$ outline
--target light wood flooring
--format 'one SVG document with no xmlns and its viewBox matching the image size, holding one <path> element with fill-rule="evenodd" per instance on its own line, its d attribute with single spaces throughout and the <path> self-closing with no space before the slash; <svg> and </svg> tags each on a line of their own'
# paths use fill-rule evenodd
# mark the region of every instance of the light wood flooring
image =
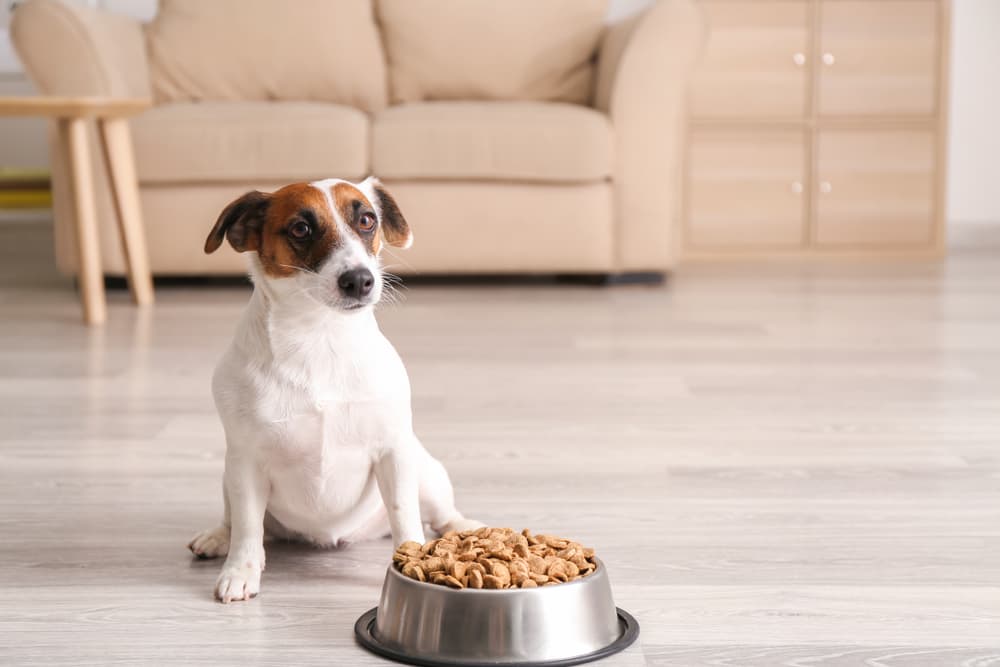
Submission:
<svg viewBox="0 0 1000 667">
<path fill-rule="evenodd" d="M 462 510 L 489 523 L 566 534 L 594 546 L 607 562 L 618 603 L 640 619 L 640 643 L 607 665 L 1000 666 L 1000 224 L 991 235 L 957 249 L 946 262 L 765 263 L 692 266 L 677 273 L 666 288 L 543 286 L 410 286 L 403 304 L 383 309 L 380 320 L 411 372 L 417 432 L 452 473 Z M 210 598 L 219 563 L 194 561 L 184 546 L 195 530 L 214 525 L 221 509 L 222 431 L 211 404 L 208 378 L 249 292 L 241 287 L 160 287 L 153 311 L 135 311 L 123 290 L 111 291 L 108 326 L 84 329 L 71 284 L 52 270 L 47 224 L 0 225 L 0 665 L 384 665 L 354 645 L 352 623 L 376 601 L 390 547 L 387 540 L 331 552 L 290 545 L 271 545 L 260 598 L 223 607 Z"/>
</svg>

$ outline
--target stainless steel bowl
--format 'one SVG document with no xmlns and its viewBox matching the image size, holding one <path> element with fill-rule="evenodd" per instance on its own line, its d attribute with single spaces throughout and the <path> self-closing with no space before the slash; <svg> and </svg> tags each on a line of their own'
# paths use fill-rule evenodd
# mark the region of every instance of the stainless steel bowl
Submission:
<svg viewBox="0 0 1000 667">
<path fill-rule="evenodd" d="M 601 561 L 593 573 L 576 581 L 530 589 L 484 590 L 465 589 L 461 590 L 416 581 L 402 575 L 392 565 L 388 569 L 378 607 L 361 616 L 355 626 L 356 637 L 363 646 L 386 657 L 417 665 L 477 667 L 481 665 L 573 665 L 601 658 L 626 648 L 638 636 L 638 624 L 629 614 L 615 607 L 606 568 Z"/>
</svg>

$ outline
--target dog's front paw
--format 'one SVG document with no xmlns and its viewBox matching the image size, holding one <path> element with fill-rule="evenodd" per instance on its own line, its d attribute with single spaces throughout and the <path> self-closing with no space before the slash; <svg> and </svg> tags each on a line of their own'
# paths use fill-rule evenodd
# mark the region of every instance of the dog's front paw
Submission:
<svg viewBox="0 0 1000 667">
<path fill-rule="evenodd" d="M 189 542 L 188 547 L 195 556 L 202 559 L 207 559 L 219 557 L 227 555 L 229 550 L 230 536 L 230 529 L 226 526 L 221 525 L 215 528 L 206 530 L 199 533 Z"/>
<path fill-rule="evenodd" d="M 232 564 L 227 561 L 218 578 L 215 587 L 215 598 L 225 604 L 231 601 L 248 600 L 258 595 L 260 591 L 261 574 L 263 569 L 263 562 L 259 560 L 249 559 L 243 562 Z"/>
</svg>

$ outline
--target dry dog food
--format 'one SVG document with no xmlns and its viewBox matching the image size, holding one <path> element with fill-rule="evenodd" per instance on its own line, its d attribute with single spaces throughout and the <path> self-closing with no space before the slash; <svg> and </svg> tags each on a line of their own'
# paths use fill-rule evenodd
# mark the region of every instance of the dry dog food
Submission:
<svg viewBox="0 0 1000 667">
<path fill-rule="evenodd" d="M 475 530 L 449 532 L 423 545 L 411 541 L 400 544 L 393 556 L 394 565 L 403 575 L 419 581 L 448 586 L 457 589 L 492 589 L 531 588 L 572 581 L 590 574 L 597 567 L 593 549 L 586 548 L 573 541 L 549 535 L 532 535 L 528 529 L 518 533 L 508 528 L 483 528 Z"/>
</svg>

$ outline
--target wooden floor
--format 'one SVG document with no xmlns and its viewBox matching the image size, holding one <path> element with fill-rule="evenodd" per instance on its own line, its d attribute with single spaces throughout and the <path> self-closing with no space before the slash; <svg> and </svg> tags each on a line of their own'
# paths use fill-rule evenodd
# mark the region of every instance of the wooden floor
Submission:
<svg viewBox="0 0 1000 667">
<path fill-rule="evenodd" d="M 463 511 L 490 523 L 567 534 L 595 547 L 608 564 L 618 604 L 634 613 L 643 627 L 639 644 L 607 665 L 1000 665 L 1000 247 L 995 240 L 957 250 L 946 263 L 761 264 L 689 267 L 662 289 L 538 286 L 410 287 L 403 304 L 383 310 L 380 321 L 412 373 L 418 434 L 451 471 Z M 104 329 L 84 329 L 71 285 L 53 273 L 46 225 L 0 226 L 0 665 L 208 664 L 362 666 L 384 663 L 354 646 L 354 618 L 375 605 L 390 546 L 386 540 L 333 553 L 286 545 L 270 547 L 261 598 L 223 607 L 210 597 L 219 563 L 193 561 L 183 545 L 219 517 L 223 438 L 209 395 L 209 376 L 248 294 L 244 288 L 160 288 L 154 311 L 136 312 L 123 291 L 112 292 L 109 323 Z"/>
</svg>

